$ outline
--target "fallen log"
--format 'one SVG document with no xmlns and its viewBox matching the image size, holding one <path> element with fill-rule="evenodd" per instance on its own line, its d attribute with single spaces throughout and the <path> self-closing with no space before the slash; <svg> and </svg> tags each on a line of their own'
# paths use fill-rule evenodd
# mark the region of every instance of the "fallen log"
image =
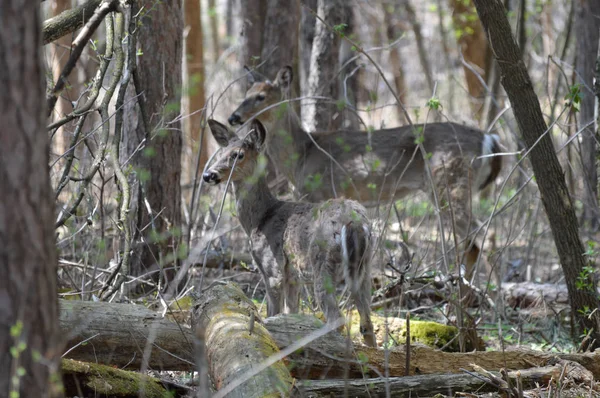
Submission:
<svg viewBox="0 0 600 398">
<path fill-rule="evenodd" d="M 62 376 L 65 396 L 136 398 L 143 396 L 149 398 L 161 398 L 169 396 L 183 396 L 191 391 L 190 388 L 172 383 L 168 383 L 147 375 L 115 368 L 103 365 L 63 359 L 61 365 Z"/>
<path fill-rule="evenodd" d="M 503 297 L 508 306 L 515 308 L 527 308 L 540 305 L 541 303 L 548 304 L 569 306 L 569 301 L 567 286 L 564 284 L 541 284 L 529 282 L 513 283 L 508 283 L 504 282 L 502 286 Z"/>
<path fill-rule="evenodd" d="M 59 300 L 60 310 L 60 325 L 67 339 L 67 352 L 66 357 L 86 362 L 107 364 L 132 369 L 145 367 L 157 370 L 192 370 L 194 366 L 194 357 L 193 336 L 189 328 L 179 325 L 161 317 L 159 313 L 150 310 L 140 305 L 123 304 L 69 300 Z"/>
<path fill-rule="evenodd" d="M 144 348 L 148 346 L 152 349 L 147 357 L 149 369 L 193 370 L 193 336 L 190 329 L 161 318 L 158 314 L 143 307 L 129 304 L 115 304 L 60 300 L 61 311 L 60 316 L 61 327 L 69 337 L 68 353 L 64 356 L 69 358 L 108 364 L 121 367 L 141 368 Z M 577 354 L 546 353 L 524 349 L 510 350 L 500 352 L 446 353 L 423 347 L 411 346 L 410 374 L 459 373 L 461 368 L 468 368 L 472 362 L 488 370 L 496 371 L 503 367 L 509 369 L 526 369 L 538 366 L 543 366 L 556 358 L 577 362 L 592 372 L 596 379 L 600 379 L 600 350 L 593 353 Z M 353 354 L 352 359 L 347 359 L 348 346 L 345 338 L 335 331 L 314 341 L 302 350 L 295 352 L 286 359 L 293 366 L 290 371 L 295 378 L 329 378 L 344 377 L 346 370 L 350 377 L 362 377 L 365 368 L 374 375 L 384 370 L 386 366 L 384 351 L 358 345 L 350 347 Z M 323 323 L 310 315 L 281 315 L 265 319 L 264 325 L 281 349 L 320 328 Z M 405 376 L 406 355 L 402 349 L 390 350 L 388 367 L 390 376 Z M 152 338 L 152 344 L 148 345 L 148 338 Z M 86 340 L 87 344 L 78 344 Z"/>
<path fill-rule="evenodd" d="M 311 380 L 299 381 L 297 385 L 298 390 L 307 398 L 328 397 L 366 396 L 373 397 L 391 397 L 432 396 L 436 394 L 441 394 L 445 396 L 455 396 L 457 392 L 468 393 L 475 392 L 480 393 L 501 391 L 506 392 L 513 386 L 517 386 L 517 378 L 524 389 L 534 389 L 538 386 L 546 386 L 553 380 L 558 381 L 562 379 L 584 384 L 589 386 L 592 381 L 592 375 L 578 364 L 571 362 L 564 361 L 552 366 L 507 372 L 511 387 L 505 382 L 494 384 L 484 378 L 469 374 L 441 374 L 400 377 L 359 379 L 345 380 Z M 501 379 L 500 373 L 492 372 L 496 379 Z"/>
<path fill-rule="evenodd" d="M 262 324 L 257 308 L 234 283 L 215 286 L 203 293 L 196 302 L 192 323 L 194 329 L 204 331 L 205 343 L 210 377 L 221 396 L 245 398 L 244 397 L 290 396 L 292 390 L 293 380 L 284 362 L 280 360 L 261 368 L 261 364 L 267 363 L 279 350 L 266 328 Z"/>
</svg>

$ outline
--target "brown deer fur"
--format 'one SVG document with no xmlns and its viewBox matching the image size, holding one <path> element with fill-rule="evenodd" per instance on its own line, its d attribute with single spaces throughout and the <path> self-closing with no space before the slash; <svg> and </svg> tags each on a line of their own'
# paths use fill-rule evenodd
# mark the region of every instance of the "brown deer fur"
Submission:
<svg viewBox="0 0 600 398">
<path fill-rule="evenodd" d="M 257 119 L 252 123 L 251 130 L 244 139 L 240 139 L 223 125 L 210 119 L 208 124 L 217 143 L 224 148 L 216 161 L 203 175 L 204 181 L 214 185 L 231 178 L 237 202 L 237 215 L 252 244 L 252 256 L 264 278 L 267 289 L 267 304 L 269 317 L 281 312 L 298 313 L 301 288 L 303 284 L 314 285 L 314 295 L 327 320 L 332 323 L 341 317 L 335 294 L 337 285 L 344 280 L 349 288 L 360 316 L 361 331 L 367 344 L 372 346 L 376 344 L 370 317 L 371 287 L 370 264 L 372 247 L 369 221 L 364 207 L 353 200 L 332 199 L 321 203 L 284 202 L 277 199 L 270 192 L 264 177 L 265 159 L 261 153 L 267 132 Z"/>
</svg>

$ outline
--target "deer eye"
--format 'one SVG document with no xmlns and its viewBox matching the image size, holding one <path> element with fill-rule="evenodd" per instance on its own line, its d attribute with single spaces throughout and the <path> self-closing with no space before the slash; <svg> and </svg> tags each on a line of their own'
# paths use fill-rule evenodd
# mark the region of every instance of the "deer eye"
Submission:
<svg viewBox="0 0 600 398">
<path fill-rule="evenodd" d="M 260 101 L 264 101 L 266 97 L 264 94 L 258 94 L 256 98 L 256 100 L 260 102 Z"/>
<path fill-rule="evenodd" d="M 230 154 L 230 158 L 233 160 L 239 159 L 239 160 L 243 159 L 245 153 L 236 151 Z"/>
</svg>

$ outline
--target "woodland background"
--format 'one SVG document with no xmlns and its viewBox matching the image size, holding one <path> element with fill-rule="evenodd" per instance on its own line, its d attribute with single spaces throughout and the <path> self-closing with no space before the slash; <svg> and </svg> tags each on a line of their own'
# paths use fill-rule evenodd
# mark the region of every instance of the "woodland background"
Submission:
<svg viewBox="0 0 600 398">
<path fill-rule="evenodd" d="M 221 189 L 208 190 L 201 182 L 201 173 L 216 148 L 205 123 L 209 117 L 224 122 L 245 94 L 244 64 L 273 79 L 281 66 L 292 65 L 295 75 L 293 92 L 299 99 L 318 95 L 331 98 L 321 117 L 310 121 L 300 100 L 293 105 L 310 130 L 376 129 L 407 124 L 402 105 L 415 123 L 454 121 L 500 135 L 505 153 L 502 174 L 473 206 L 480 220 L 490 220 L 485 252 L 498 278 L 497 283 L 482 271 L 474 286 L 481 292 L 479 306 L 467 309 L 457 303 L 456 263 L 446 270 L 443 266 L 440 240 L 454 241 L 438 232 L 435 207 L 420 193 L 398 202 L 383 220 L 389 240 L 406 242 L 414 254 L 410 270 L 402 274 L 379 263 L 375 277 L 374 307 L 381 309 L 383 346 L 386 352 L 404 344 L 383 334 L 383 328 L 405 333 L 407 315 L 456 327 L 457 350 L 468 350 L 463 336 L 475 332 L 489 348 L 525 347 L 548 352 L 584 351 L 598 344 L 596 269 L 600 247 L 598 196 L 598 101 L 600 2 L 588 0 L 504 0 L 502 4 L 531 85 L 542 107 L 544 140 L 551 138 L 577 219 L 575 224 L 553 224 L 540 193 L 544 180 L 551 189 L 556 173 L 531 164 L 528 138 L 506 85 L 521 81 L 516 67 L 507 72 L 496 60 L 503 48 L 491 48 L 474 2 L 467 0 L 332 0 L 74 1 L 69 0 L 9 1 L 2 13 L 5 28 L 0 28 L 7 91 L 0 95 L 6 127 L 27 125 L 25 110 L 40 114 L 47 111 L 21 145 L 3 133 L 0 188 L 6 193 L 0 212 L 0 235 L 6 243 L 0 258 L 9 278 L 0 283 L 6 331 L 0 339 L 1 367 L 10 371 L 1 392 L 32 390 L 58 369 L 50 366 L 21 375 L 25 355 L 35 348 L 50 360 L 63 352 L 57 319 L 76 330 L 68 341 L 80 345 L 81 329 L 93 330 L 91 320 L 78 330 L 75 318 L 65 318 L 65 301 L 134 303 L 155 310 L 184 326 L 199 298 L 192 293 L 233 280 L 261 311 L 264 288 L 248 254 L 248 242 L 236 219 L 234 201 Z M 141 357 L 131 366 L 164 380 L 163 368 Z M 171 366 L 176 386 L 194 377 L 190 366 Z M 311 67 L 311 53 L 324 50 L 328 58 L 317 71 Z M 95 318 L 118 324 L 125 321 L 99 315 L 111 308 L 109 304 L 93 308 Z M 568 241 L 577 259 L 566 261 L 556 247 Z M 310 73 L 328 77 L 326 85 L 310 86 Z M 24 9 L 40 16 L 20 26 Z M 202 394 L 202 366 L 199 385 L 180 394 Z M 273 179 L 273 186 L 286 196 L 286 182 Z M 117 361 L 114 346 L 108 355 L 119 368 L 131 363 Z M 38 60 L 45 85 L 36 88 Z M 550 381 L 539 395 L 553 393 Z M 587 379 L 572 377 L 572 387 Z M 61 310 L 54 304 L 58 288 Z M 574 290 L 585 292 L 587 297 L 573 296 Z M 39 36 L 43 51 L 31 39 Z M 49 183 L 43 176 L 49 163 Z M 451 345 L 451 338 L 435 346 Z M 54 202 L 42 205 L 50 195 Z"/>
</svg>

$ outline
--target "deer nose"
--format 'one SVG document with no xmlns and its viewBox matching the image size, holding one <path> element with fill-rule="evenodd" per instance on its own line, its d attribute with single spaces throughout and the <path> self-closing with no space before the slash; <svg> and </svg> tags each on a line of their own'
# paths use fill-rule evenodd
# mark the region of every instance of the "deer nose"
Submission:
<svg viewBox="0 0 600 398">
<path fill-rule="evenodd" d="M 229 124 L 233 126 L 239 124 L 241 124 L 241 118 L 239 114 L 235 113 L 233 113 L 228 119 Z"/>
<path fill-rule="evenodd" d="M 217 173 L 208 171 L 203 174 L 203 178 L 206 183 L 211 183 L 218 184 L 220 181 L 220 179 Z"/>
</svg>

